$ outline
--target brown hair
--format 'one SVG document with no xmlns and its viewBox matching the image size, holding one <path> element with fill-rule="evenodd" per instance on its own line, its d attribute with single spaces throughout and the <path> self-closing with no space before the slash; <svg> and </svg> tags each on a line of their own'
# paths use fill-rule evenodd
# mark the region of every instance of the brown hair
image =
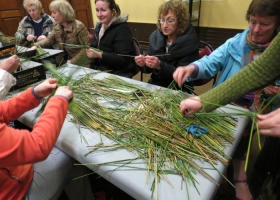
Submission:
<svg viewBox="0 0 280 200">
<path fill-rule="evenodd" d="M 119 8 L 118 4 L 116 4 L 114 0 L 95 0 L 95 5 L 96 3 L 96 2 L 101 1 L 107 2 L 109 5 L 110 10 L 115 10 L 116 14 L 116 16 L 114 17 L 116 17 L 120 16 L 121 12 L 120 8 Z"/>
<path fill-rule="evenodd" d="M 279 27 L 280 23 L 280 1 L 278 0 L 253 0 L 250 4 L 246 14 L 246 20 L 249 21 L 251 15 L 256 16 L 254 15 L 265 16 L 276 16 L 277 18 L 277 24 Z"/>
<path fill-rule="evenodd" d="M 172 0 L 165 2 L 159 7 L 158 12 L 158 19 L 160 19 L 162 15 L 167 15 L 168 12 L 171 11 L 174 13 L 177 18 L 178 26 L 177 31 L 177 35 L 179 35 L 185 32 L 188 27 L 190 23 L 190 18 L 189 13 L 187 7 L 183 2 L 176 0 Z M 161 29 L 161 25 L 159 21 L 157 21 L 157 26 L 160 30 Z"/>
</svg>

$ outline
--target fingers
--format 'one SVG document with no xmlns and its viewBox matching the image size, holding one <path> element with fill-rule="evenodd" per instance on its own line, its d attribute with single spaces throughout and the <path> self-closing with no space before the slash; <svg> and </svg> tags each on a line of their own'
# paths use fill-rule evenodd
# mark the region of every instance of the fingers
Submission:
<svg viewBox="0 0 280 200">
<path fill-rule="evenodd" d="M 93 49 L 89 48 L 90 49 L 86 49 L 86 53 L 89 58 L 97 58 L 98 57 L 97 53 L 99 53 Z"/>
<path fill-rule="evenodd" d="M 69 100 L 73 98 L 73 93 L 70 89 L 69 86 L 60 86 L 56 91 L 55 95 L 63 96 L 64 97 Z"/>
<path fill-rule="evenodd" d="M 178 67 L 173 74 L 173 78 L 177 83 L 180 88 L 183 84 L 184 84 L 186 80 L 185 75 L 186 72 L 185 67 Z"/>
<path fill-rule="evenodd" d="M 29 34 L 31 35 L 28 35 L 26 39 L 30 42 L 34 41 L 34 39 L 35 41 L 37 37 L 33 35 Z"/>
<path fill-rule="evenodd" d="M 142 67 L 143 66 L 145 65 L 145 55 L 144 57 L 141 53 L 141 55 L 135 57 L 134 59 L 137 65 Z"/>
<path fill-rule="evenodd" d="M 20 60 L 18 56 L 14 55 L 4 60 L 0 63 L 0 69 L 2 69 L 10 73 L 14 72 L 14 70 L 16 70 L 20 65 Z"/>
<path fill-rule="evenodd" d="M 180 105 L 180 111 L 182 115 L 187 116 L 193 114 L 198 111 L 202 108 L 202 104 L 199 97 L 198 96 L 194 97 L 188 98 L 181 102 Z"/>
<path fill-rule="evenodd" d="M 47 81 L 51 86 L 52 84 L 52 87 L 56 88 L 57 86 L 58 80 L 54 78 L 51 78 L 47 79 Z"/>
</svg>

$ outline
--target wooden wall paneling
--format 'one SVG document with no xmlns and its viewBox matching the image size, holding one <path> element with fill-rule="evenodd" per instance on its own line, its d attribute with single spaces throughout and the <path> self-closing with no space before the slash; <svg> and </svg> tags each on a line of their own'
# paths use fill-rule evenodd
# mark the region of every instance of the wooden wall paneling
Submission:
<svg viewBox="0 0 280 200">
<path fill-rule="evenodd" d="M 225 42 L 226 42 L 226 40 L 236 35 L 238 33 L 240 33 L 244 30 L 242 29 L 233 29 L 219 28 L 203 27 L 199 27 L 199 31 L 200 35 L 199 34 L 200 40 L 202 40 L 209 43 L 209 44 L 216 49 L 217 48 Z"/>
<path fill-rule="evenodd" d="M 51 15 L 51 13 L 49 9 L 49 4 L 50 4 L 52 0 L 40 0 L 44 9 L 44 12 L 49 15 Z"/>
<path fill-rule="evenodd" d="M 84 25 L 88 28 L 92 28 L 94 27 L 92 14 L 90 0 L 72 0 L 70 1 L 75 11 L 76 16 L 76 20 L 77 19 L 84 23 Z"/>
<path fill-rule="evenodd" d="M 22 0 L 11 0 L 7 1 L 1 0 L 0 3 L 0 31 L 9 36 L 14 36 L 15 33 L 18 27 L 19 23 L 22 19 L 24 15 L 24 10 L 22 6 Z"/>
<path fill-rule="evenodd" d="M 221 28 L 201 27 L 195 27 L 196 31 L 199 32 L 199 39 L 209 43 L 212 47 L 216 48 L 223 44 L 226 40 L 234 36 L 238 33 L 240 33 L 244 30 L 238 29 L 231 29 Z M 155 24 L 148 23 L 144 23 L 128 22 L 128 24 L 132 33 L 133 37 L 135 37 L 139 42 L 142 48 L 145 50 L 148 48 L 150 34 L 157 28 Z"/>
<path fill-rule="evenodd" d="M 134 38 L 137 39 L 140 44 L 143 51 L 146 51 L 148 48 L 149 41 L 149 37 L 152 32 L 157 29 L 157 28 L 156 24 L 148 23 L 144 23 L 128 22 L 128 24 Z"/>
</svg>

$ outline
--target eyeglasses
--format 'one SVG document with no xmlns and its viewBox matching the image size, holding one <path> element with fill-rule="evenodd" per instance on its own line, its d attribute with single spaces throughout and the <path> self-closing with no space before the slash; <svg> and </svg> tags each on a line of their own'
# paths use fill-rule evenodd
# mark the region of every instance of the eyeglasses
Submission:
<svg viewBox="0 0 280 200">
<path fill-rule="evenodd" d="M 177 21 L 175 20 L 167 19 L 169 20 L 159 19 L 159 22 L 162 26 L 165 22 L 167 25 L 172 25 Z"/>
</svg>

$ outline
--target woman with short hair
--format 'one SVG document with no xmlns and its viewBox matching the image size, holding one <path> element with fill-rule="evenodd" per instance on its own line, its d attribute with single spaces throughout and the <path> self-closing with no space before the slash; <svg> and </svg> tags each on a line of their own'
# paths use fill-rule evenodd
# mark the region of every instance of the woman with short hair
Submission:
<svg viewBox="0 0 280 200">
<path fill-rule="evenodd" d="M 43 9 L 42 4 L 39 0 L 24 0 L 23 2 L 23 6 L 27 12 L 29 14 L 23 18 L 20 23 L 16 33 L 15 32 L 15 37 L 16 41 L 22 45 L 27 46 L 28 46 L 33 42 L 44 40 L 52 30 L 53 26 L 55 22 L 53 18 L 49 15 L 45 14 Z"/>
<path fill-rule="evenodd" d="M 64 50 L 65 54 L 64 60 L 65 62 L 83 66 L 89 63 L 89 59 L 87 59 L 86 53 L 84 48 L 72 48 L 64 45 L 64 43 L 68 44 L 85 45 L 90 45 L 89 38 L 89 33 L 87 29 L 84 24 L 80 21 L 75 19 L 75 12 L 69 2 L 65 0 L 55 0 L 50 3 L 49 8 L 52 13 L 52 17 L 54 18 L 56 22 L 52 31 L 45 40 L 35 43 L 34 46 L 39 46 L 43 48 L 52 48 L 53 46 L 57 49 Z M 36 49 L 33 46 L 32 49 Z"/>
</svg>

